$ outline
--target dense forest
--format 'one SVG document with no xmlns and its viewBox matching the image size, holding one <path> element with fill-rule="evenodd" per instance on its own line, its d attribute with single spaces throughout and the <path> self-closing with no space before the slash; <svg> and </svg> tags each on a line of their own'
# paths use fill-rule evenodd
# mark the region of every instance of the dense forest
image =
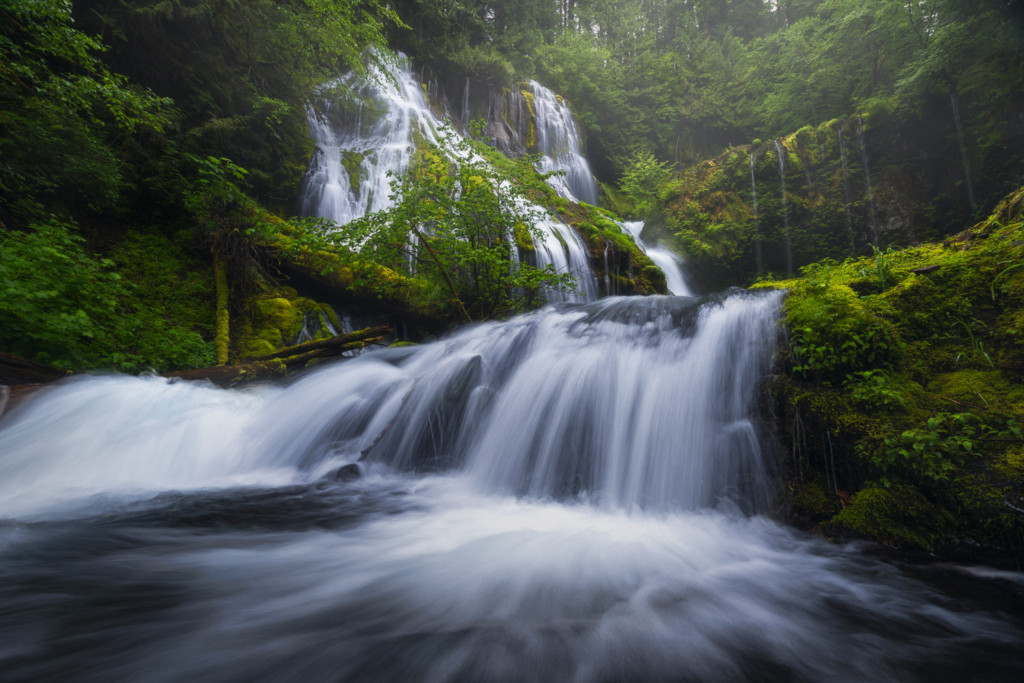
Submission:
<svg viewBox="0 0 1024 683">
<path fill-rule="evenodd" d="M 472 320 L 508 317 L 583 284 L 530 256 L 545 238 L 522 196 L 577 232 L 601 295 L 664 292 L 664 275 L 623 230 L 619 218 L 644 220 L 646 235 L 683 256 L 691 279 L 702 291 L 754 284 L 791 288 L 785 417 L 792 440 L 794 419 L 847 439 L 846 475 L 831 461 L 796 486 L 797 510 L 815 525 L 836 517 L 838 527 L 922 548 L 959 546 L 954 531 L 934 521 L 982 506 L 985 547 L 1012 554 L 1023 548 L 1016 516 L 998 502 L 1019 468 L 1019 449 L 989 447 L 1003 474 L 971 474 L 988 503 L 958 499 L 946 485 L 966 462 L 963 432 L 995 444 L 1019 441 L 1019 248 L 980 254 L 985 265 L 955 265 L 985 276 L 967 285 L 954 278 L 932 300 L 888 301 L 923 260 L 901 250 L 975 228 L 979 235 L 1019 225 L 1019 198 L 996 205 L 1024 184 L 1024 28 L 1021 3 L 983 0 L 749 0 L 281 1 L 179 0 L 7 0 L 0 9 L 0 350 L 41 375 L 96 369 L 168 372 L 268 360 L 305 336 L 330 336 L 348 315 L 416 341 Z M 418 139 L 410 169 L 393 180 L 394 205 L 340 227 L 303 209 L 300 199 L 315 149 L 309 118 L 316 102 L 329 101 L 345 117 L 370 105 L 358 80 L 391 71 L 407 55 L 434 112 L 453 123 L 449 140 Z M 565 200 L 537 169 L 535 80 L 569 104 L 601 193 L 593 204 Z M 927 497 L 930 537 L 872 527 L 830 491 L 845 489 Z M 997 406 L 941 383 L 953 380 L 1007 382 Z M 857 418 L 803 406 L 840 387 Z M 921 391 L 932 381 L 958 411 L 984 401 L 986 414 L 939 411 Z M 930 438 L 939 450 L 926 464 L 904 461 L 910 449 Z M 955 287 L 964 299 L 955 311 L 935 307 Z M 1019 245 L 1012 230 L 995 235 L 1005 245 Z M 879 423 L 878 411 L 896 411 L 900 419 Z"/>
</svg>

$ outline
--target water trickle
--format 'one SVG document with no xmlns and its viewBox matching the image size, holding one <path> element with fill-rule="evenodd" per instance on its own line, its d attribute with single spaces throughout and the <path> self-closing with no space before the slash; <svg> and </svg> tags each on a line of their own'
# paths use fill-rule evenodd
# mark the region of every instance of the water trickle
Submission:
<svg viewBox="0 0 1024 683">
<path fill-rule="evenodd" d="M 878 244 L 878 234 L 873 192 L 863 127 L 862 117 L 857 116 L 857 129 L 858 143 L 865 175 L 867 194 L 866 201 L 868 206 L 869 218 L 872 234 L 872 242 L 876 247 Z"/>
<path fill-rule="evenodd" d="M 777 152 L 781 190 L 781 201 L 784 229 L 784 239 L 786 255 L 786 264 L 787 274 L 793 274 L 793 267 L 792 248 L 789 221 L 785 176 L 786 166 L 784 148 L 777 138 L 774 143 Z"/>
<path fill-rule="evenodd" d="M 966 186 L 971 210 L 974 211 L 976 207 L 975 200 L 971 178 L 967 150 L 958 103 L 955 93 L 950 93 L 950 99 L 953 112 L 959 148 L 960 150 Z"/>
<path fill-rule="evenodd" d="M 840 122 L 837 126 L 837 134 L 840 153 L 844 194 L 844 208 L 847 231 L 851 255 L 856 255 L 856 248 L 850 208 L 851 200 L 851 196 L 844 132 L 844 125 Z"/>
<path fill-rule="evenodd" d="M 754 225 L 755 243 L 755 252 L 757 273 L 761 275 L 764 271 L 763 267 L 762 238 L 759 222 L 757 191 L 755 172 L 755 154 L 752 150 L 750 154 L 750 170 L 752 193 L 752 205 Z"/>
<path fill-rule="evenodd" d="M 677 254 L 666 248 L 659 246 L 648 246 L 641 237 L 644 226 L 644 221 L 628 221 L 621 224 L 624 230 L 632 236 L 637 244 L 648 256 L 666 275 L 667 287 L 670 294 L 681 296 L 692 296 L 693 293 L 687 282 L 682 265 L 682 260 Z"/>
</svg>

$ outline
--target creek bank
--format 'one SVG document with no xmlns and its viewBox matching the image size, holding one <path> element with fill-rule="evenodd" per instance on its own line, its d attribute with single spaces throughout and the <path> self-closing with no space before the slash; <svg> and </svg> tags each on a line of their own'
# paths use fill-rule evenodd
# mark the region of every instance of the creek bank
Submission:
<svg viewBox="0 0 1024 683">
<path fill-rule="evenodd" d="M 1007 197 L 988 219 L 943 242 L 875 253 L 874 257 L 820 262 L 804 268 L 802 278 L 766 281 L 755 286 L 784 288 L 790 291 L 784 309 L 789 342 L 779 361 L 771 395 L 781 439 L 788 450 L 786 496 L 789 521 L 836 540 L 869 539 L 906 556 L 989 563 L 1019 570 L 1024 560 L 1024 270 L 1024 188 Z"/>
</svg>

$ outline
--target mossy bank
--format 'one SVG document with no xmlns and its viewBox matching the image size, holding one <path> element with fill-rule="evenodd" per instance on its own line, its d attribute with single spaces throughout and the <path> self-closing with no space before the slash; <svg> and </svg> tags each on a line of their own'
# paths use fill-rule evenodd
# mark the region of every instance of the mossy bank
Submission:
<svg viewBox="0 0 1024 683">
<path fill-rule="evenodd" d="M 775 410 L 787 452 L 788 512 L 793 519 L 836 539 L 867 538 L 900 551 L 1021 566 L 1024 556 L 1024 218 L 1024 188 L 1006 198 L 986 220 L 940 243 L 876 252 L 874 256 L 842 262 L 824 261 L 804 268 L 802 278 L 759 282 L 756 287 L 786 287 L 785 320 L 789 338 L 773 386 Z"/>
</svg>

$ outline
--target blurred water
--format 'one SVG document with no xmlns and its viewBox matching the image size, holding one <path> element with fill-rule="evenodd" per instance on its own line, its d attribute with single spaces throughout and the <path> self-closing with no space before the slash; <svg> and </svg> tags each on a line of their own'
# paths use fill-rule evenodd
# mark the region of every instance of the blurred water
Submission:
<svg viewBox="0 0 1024 683">
<path fill-rule="evenodd" d="M 290 385 L 225 392 L 203 384 L 116 376 L 79 379 L 41 391 L 0 418 L 0 680 L 281 681 L 616 681 L 1019 680 L 1024 670 L 1021 632 L 1012 615 L 973 612 L 849 548 L 827 546 L 761 516 L 770 506 L 771 468 L 753 418 L 757 383 L 771 357 L 779 295 L 736 294 L 699 301 L 683 297 L 626 298 L 548 308 L 507 322 L 475 325 L 434 344 L 380 351 L 315 370 Z M 345 464 L 362 469 L 356 481 L 334 475 Z"/>
</svg>

